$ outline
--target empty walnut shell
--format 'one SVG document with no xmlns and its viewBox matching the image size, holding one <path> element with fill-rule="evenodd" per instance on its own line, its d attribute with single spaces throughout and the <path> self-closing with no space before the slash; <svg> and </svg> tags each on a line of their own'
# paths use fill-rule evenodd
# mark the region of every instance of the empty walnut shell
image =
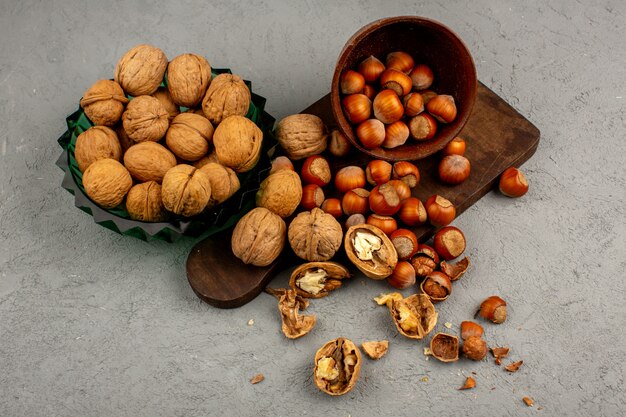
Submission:
<svg viewBox="0 0 626 417">
<path fill-rule="evenodd" d="M 341 337 L 328 342 L 317 351 L 314 360 L 315 364 L 314 369 L 314 382 L 319 389 L 327 394 L 335 396 L 342 395 L 350 391 L 355 385 L 359 377 L 362 363 L 362 357 L 358 347 L 350 340 Z"/>
<path fill-rule="evenodd" d="M 124 155 L 124 164 L 129 171 L 132 177 L 141 182 L 152 181 L 161 183 L 166 172 L 170 169 L 176 166 L 176 157 L 168 149 L 156 142 L 142 142 L 134 145 L 129 148 Z"/>
<path fill-rule="evenodd" d="M 326 261 L 332 258 L 340 247 L 343 234 L 341 226 L 333 216 L 318 208 L 315 208 L 309 212 L 301 212 L 295 217 L 289 226 L 288 233 L 289 243 L 297 256 L 308 261 Z"/>
<path fill-rule="evenodd" d="M 434 271 L 427 275 L 420 285 L 420 289 L 424 294 L 428 295 L 433 302 L 440 302 L 446 300 L 449 296 L 451 294 L 452 286 L 450 279 L 446 274 L 438 271 Z"/>
<path fill-rule="evenodd" d="M 289 170 L 280 170 L 268 176 L 261 184 L 256 196 L 256 205 L 262 207 L 266 208 L 284 218 L 288 217 L 294 212 L 300 203 L 302 196 L 302 187 L 300 177 L 296 172 Z"/>
<path fill-rule="evenodd" d="M 328 137 L 324 123 L 319 117 L 309 114 L 294 114 L 286 117 L 279 121 L 275 130 L 276 138 L 283 149 L 291 160 L 297 160 L 305 158 L 309 156 L 319 154 L 326 149 Z"/>
<path fill-rule="evenodd" d="M 122 116 L 123 126 L 128 136 L 135 142 L 152 141 L 159 141 L 165 134 L 169 125 L 169 115 L 159 100 L 151 96 L 140 96 L 131 100 Z"/>
<path fill-rule="evenodd" d="M 429 297 L 423 294 L 414 294 L 409 297 L 397 300 L 393 300 L 388 304 L 391 316 L 398 330 L 403 336 L 413 339 L 422 339 L 433 330 L 437 322 L 438 314 L 434 306 Z"/>
<path fill-rule="evenodd" d="M 241 116 L 245 116 L 248 111 L 251 98 L 251 93 L 244 81 L 239 76 L 230 74 L 220 74 L 213 79 L 202 102 L 202 107 L 205 115 L 213 124 L 217 125 L 227 118 L 234 115 Z"/>
<path fill-rule="evenodd" d="M 116 65 L 114 78 L 121 86 L 125 92 L 132 96 L 148 95 L 155 92 L 163 80 L 168 61 L 162 50 L 153 46 L 144 44 L 135 46 L 123 55 Z"/>
<path fill-rule="evenodd" d="M 206 155 L 209 150 L 209 145 L 212 140 L 214 130 L 209 120 L 200 115 L 186 112 L 175 117 L 166 133 L 166 143 L 168 147 L 175 155 L 184 160 L 189 161 L 194 161 L 199 159 Z"/>
<path fill-rule="evenodd" d="M 392 274 L 398 262 L 398 258 L 396 250 L 393 244 L 383 231 L 376 227 L 368 224 L 361 224 L 349 228 L 346 233 L 344 241 L 344 247 L 349 260 L 362 272 L 371 279 L 380 280 L 384 279 Z"/>
<path fill-rule="evenodd" d="M 134 220 L 149 222 L 158 222 L 166 219 L 166 212 L 162 202 L 161 189 L 161 185 L 154 181 L 148 181 L 134 186 L 129 190 L 126 200 L 126 208 L 131 218 Z"/>
<path fill-rule="evenodd" d="M 305 310 L 308 306 L 308 301 L 297 295 L 295 291 L 291 289 L 280 290 L 276 290 L 275 294 L 279 299 L 278 307 L 281 314 L 282 323 L 281 328 L 285 336 L 290 339 L 297 339 L 309 333 L 316 323 L 316 315 L 300 315 L 298 310 Z"/>
<path fill-rule="evenodd" d="M 370 358 L 375 360 L 379 359 L 384 356 L 387 352 L 389 343 L 386 339 L 382 341 L 371 341 L 363 342 L 361 346 L 363 350 Z"/>
<path fill-rule="evenodd" d="M 76 140 L 74 156 L 78 164 L 79 170 L 83 172 L 94 162 L 101 159 L 109 159 L 120 160 L 122 153 L 122 148 L 115 132 L 110 128 L 103 126 L 93 126 L 79 135 Z"/>
<path fill-rule="evenodd" d="M 113 159 L 101 159 L 91 164 L 85 171 L 82 178 L 83 185 L 86 193 L 93 201 L 101 207 L 107 209 L 113 208 L 121 204 L 124 198 L 132 186 L 132 179 L 126 168 L 119 162 Z"/>
<path fill-rule="evenodd" d="M 99 80 L 90 87 L 85 93 L 80 101 L 80 105 L 89 119 L 96 125 L 113 126 L 119 121 L 123 113 L 125 104 L 129 101 L 126 97 L 120 85 L 114 81 L 108 80 Z"/>
<path fill-rule="evenodd" d="M 174 102 L 167 88 L 165 87 L 159 87 L 156 92 L 151 95 L 158 99 L 166 110 L 168 114 L 168 119 L 170 124 L 174 118 L 180 113 L 180 108 Z"/>
<path fill-rule="evenodd" d="M 208 62 L 203 56 L 187 53 L 176 57 L 168 64 L 167 73 L 168 88 L 174 102 L 181 106 L 192 108 L 201 102 L 211 81 L 211 67 Z"/>
<path fill-rule="evenodd" d="M 286 226 L 284 221 L 281 217 L 262 207 L 259 207 L 252 210 L 240 219 L 233 232 L 231 240 L 231 246 L 234 255 L 246 264 L 251 264 L 257 266 L 266 266 L 272 263 L 280 254 L 284 247 Z"/>
<path fill-rule="evenodd" d="M 238 191 L 240 187 L 240 182 L 235 172 L 229 168 L 213 162 L 209 162 L 198 168 L 208 176 L 211 184 L 211 197 L 207 207 L 212 207 L 225 201 Z"/>
<path fill-rule="evenodd" d="M 436 333 L 430 341 L 430 348 L 433 356 L 437 359 L 443 362 L 453 362 L 459 360 L 459 342 L 457 337 L 443 333 Z"/>
<path fill-rule="evenodd" d="M 254 167 L 259 159 L 263 137 L 263 133 L 253 122 L 246 118 L 241 116 L 230 116 L 222 121 L 215 130 L 213 141 L 217 158 L 222 164 L 231 168 L 238 173 L 248 171 Z"/>
<path fill-rule="evenodd" d="M 180 164 L 167 171 L 162 181 L 162 197 L 163 203 L 166 209 L 176 214 L 189 217 L 201 213 L 207 205 L 211 195 L 211 190 L 210 181 L 207 175 L 194 167 L 186 164 Z"/>
<path fill-rule="evenodd" d="M 453 264 L 443 261 L 440 264 L 440 268 L 442 272 L 449 276 L 451 281 L 455 281 L 462 277 L 465 272 L 466 272 L 470 265 L 470 259 L 466 256 L 461 260 Z"/>
<path fill-rule="evenodd" d="M 309 262 L 299 266 L 292 272 L 289 284 L 300 296 L 307 298 L 321 298 L 327 296 L 332 291 L 342 286 L 342 280 L 351 277 L 347 268 L 335 262 Z"/>
</svg>

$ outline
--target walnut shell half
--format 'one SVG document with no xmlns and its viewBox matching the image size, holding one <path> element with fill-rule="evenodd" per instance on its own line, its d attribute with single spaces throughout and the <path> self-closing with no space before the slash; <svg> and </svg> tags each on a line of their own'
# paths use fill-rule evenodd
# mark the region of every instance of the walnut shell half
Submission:
<svg viewBox="0 0 626 417">
<path fill-rule="evenodd" d="M 295 291 L 290 289 L 275 290 L 275 294 L 279 299 L 278 307 L 281 314 L 282 323 L 281 328 L 285 336 L 290 339 L 297 339 L 309 333 L 316 324 L 316 315 L 300 315 L 298 310 L 305 310 L 308 306 L 308 301 L 297 295 Z"/>
<path fill-rule="evenodd" d="M 234 255 L 246 264 L 251 264 L 257 266 L 266 266 L 272 263 L 280 254 L 284 248 L 286 225 L 282 218 L 263 207 L 258 207 L 249 212 L 239 220 L 232 234 L 231 243 L 232 250 Z"/>
<path fill-rule="evenodd" d="M 319 349 L 316 353 L 314 361 L 314 382 L 319 389 L 327 394 L 335 396 L 342 395 L 350 391 L 355 385 L 359 377 L 362 363 L 362 357 L 358 348 L 351 340 L 340 337 L 334 340 L 329 341 Z"/>
<path fill-rule="evenodd" d="M 201 102 L 211 81 L 211 67 L 208 62 L 204 57 L 194 54 L 186 53 L 176 57 L 168 64 L 167 73 L 168 88 L 173 100 L 176 104 L 190 108 L 194 107 Z"/>
<path fill-rule="evenodd" d="M 220 163 L 231 168 L 237 172 L 244 172 L 248 171 L 254 167 L 260 158 L 261 148 L 263 137 L 263 133 L 253 122 L 246 118 L 241 116 L 230 116 L 222 121 L 215 130 L 213 137 L 213 141 L 216 154 Z"/>
<path fill-rule="evenodd" d="M 427 295 L 423 294 L 415 294 L 409 297 L 397 300 L 393 300 L 388 304 L 391 316 L 398 330 L 403 336 L 413 339 L 422 339 L 433 330 L 437 322 L 438 314 L 433 304 Z"/>
<path fill-rule="evenodd" d="M 162 197 L 163 203 L 166 209 L 174 213 L 184 216 L 192 216 L 201 213 L 204 209 L 209 201 L 211 193 L 210 181 L 207 175 L 194 167 L 186 164 L 182 164 L 169 169 L 163 178 L 162 185 Z"/>
<path fill-rule="evenodd" d="M 350 277 L 350 273 L 347 268 L 335 262 L 309 262 L 299 266 L 292 272 L 289 284 L 300 296 L 307 298 L 321 298 L 327 296 L 332 291 L 342 286 L 342 280 Z"/>
<path fill-rule="evenodd" d="M 296 160 L 302 159 L 312 155 L 320 154 L 326 149 L 328 137 L 324 123 L 319 117 L 309 114 L 294 114 L 286 117 L 279 121 L 275 130 L 276 138 L 281 146 L 285 151 L 289 159 Z"/>
<path fill-rule="evenodd" d="M 256 206 L 264 207 L 284 218 L 290 216 L 297 208 L 300 203 L 302 196 L 302 188 L 300 176 L 296 172 L 289 170 L 280 170 L 270 175 L 262 181 L 256 195 Z"/>
<path fill-rule="evenodd" d="M 350 261 L 362 272 L 371 279 L 380 280 L 384 279 L 392 274 L 398 262 L 398 256 L 395 248 L 393 244 L 383 231 L 374 226 L 366 224 L 361 224 L 349 228 L 345 235 L 344 246 L 347 255 Z"/>
<path fill-rule="evenodd" d="M 122 116 L 123 126 L 129 138 L 136 142 L 151 141 L 159 141 L 165 134 L 169 125 L 169 114 L 161 103 L 157 98 L 145 95 L 137 97 L 131 100 Z"/>
<path fill-rule="evenodd" d="M 326 261 L 332 258 L 340 247 L 343 234 L 341 226 L 333 216 L 318 208 L 315 208 L 309 212 L 301 212 L 295 217 L 289 226 L 288 233 L 289 243 L 297 256 L 308 261 Z"/>
<path fill-rule="evenodd" d="M 230 116 L 236 115 L 243 116 L 247 114 L 251 98 L 251 93 L 244 81 L 239 76 L 230 74 L 220 74 L 214 78 L 210 85 L 202 102 L 202 107 L 205 115 L 213 124 L 217 125 Z"/>
<path fill-rule="evenodd" d="M 99 80 L 90 87 L 85 93 L 80 102 L 81 106 L 90 120 L 96 125 L 113 126 L 119 121 L 123 113 L 125 104 L 129 101 L 126 97 L 120 85 L 114 81 L 108 80 Z"/>
<path fill-rule="evenodd" d="M 168 61 L 162 50 L 153 46 L 144 44 L 135 46 L 124 54 L 118 62 L 116 66 L 114 80 L 119 83 L 126 93 L 132 96 L 148 95 L 155 92 L 163 80 Z"/>
</svg>

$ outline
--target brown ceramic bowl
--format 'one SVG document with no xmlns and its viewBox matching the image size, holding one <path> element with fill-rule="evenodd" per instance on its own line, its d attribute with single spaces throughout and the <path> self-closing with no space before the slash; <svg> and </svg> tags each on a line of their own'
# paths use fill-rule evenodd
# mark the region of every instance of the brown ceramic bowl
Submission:
<svg viewBox="0 0 626 417">
<path fill-rule="evenodd" d="M 378 20 L 363 27 L 349 39 L 338 58 L 331 86 L 331 100 L 332 110 L 340 131 L 344 133 L 353 145 L 361 151 L 373 157 L 390 161 L 422 159 L 444 148 L 447 143 L 459 134 L 469 117 L 476 97 L 477 83 L 476 70 L 472 56 L 463 41 L 452 31 L 441 23 L 426 18 L 414 16 L 402 16 Z M 363 147 L 356 136 L 355 130 L 345 116 L 341 104 L 342 95 L 339 87 L 341 74 L 348 69 L 355 69 L 362 60 L 372 55 L 384 62 L 387 54 L 394 51 L 403 51 L 409 53 L 417 63 L 426 63 L 434 72 L 434 84 L 429 88 L 440 94 L 448 94 L 454 97 L 457 107 L 457 116 L 453 122 L 448 124 L 438 123 L 438 131 L 433 139 L 419 143 L 411 138 L 404 145 L 391 149 L 381 148 L 370 150 Z"/>
</svg>

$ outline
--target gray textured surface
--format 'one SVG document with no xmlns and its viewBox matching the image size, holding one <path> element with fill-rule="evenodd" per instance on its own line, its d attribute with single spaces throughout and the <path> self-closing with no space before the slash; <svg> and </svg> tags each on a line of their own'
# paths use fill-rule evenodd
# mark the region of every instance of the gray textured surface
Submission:
<svg viewBox="0 0 626 417">
<path fill-rule="evenodd" d="M 332 3 L 259 1 L 227 2 L 104 2 L 5 0 L 0 1 L 0 157 L 0 416 L 181 415 L 323 415 L 346 416 L 397 415 L 623 415 L 626 404 L 625 218 L 626 88 L 625 1 L 493 1 L 449 2 L 368 1 Z M 510 319 L 504 326 L 485 326 L 488 342 L 512 347 L 512 358 L 526 362 L 519 372 L 510 376 L 491 362 L 442 364 L 423 358 L 421 344 L 398 336 L 385 311 L 370 300 L 387 287 L 359 276 L 338 292 L 311 305 L 320 320 L 312 333 L 299 341 L 287 341 L 280 332 L 275 299 L 264 294 L 245 307 L 224 312 L 199 302 L 187 284 L 183 263 L 193 242 L 147 243 L 117 235 L 92 223 L 92 218 L 74 208 L 72 197 L 59 186 L 62 174 L 53 164 L 60 151 L 55 141 L 64 129 L 64 116 L 75 109 L 82 92 L 97 79 L 111 77 L 116 60 L 133 44 L 148 42 L 162 47 L 169 57 L 188 51 L 203 54 L 216 66 L 228 66 L 254 82 L 255 90 L 269 99 L 268 110 L 278 118 L 300 110 L 327 93 L 334 62 L 344 42 L 358 27 L 379 17 L 419 13 L 445 22 L 459 33 L 474 54 L 480 79 L 535 123 L 543 133 L 538 152 L 524 167 L 532 187 L 526 197 L 513 201 L 492 192 L 455 222 L 466 232 L 474 265 L 469 275 L 456 285 L 452 299 L 440 306 L 440 331 L 447 320 L 457 329 L 485 295 L 500 294 L 510 302 Z M 317 347 L 340 335 L 357 341 L 382 338 L 391 340 L 390 353 L 379 362 L 366 361 L 357 387 L 344 398 L 328 398 L 312 385 L 312 358 Z M 473 370 L 479 386 L 469 393 L 455 390 Z M 537 400 L 535 409 L 527 409 L 520 400 L 526 394 Z M 252 386 L 247 380 L 257 373 L 265 373 L 265 382 Z M 273 285 L 286 283 L 285 273 Z"/>
</svg>

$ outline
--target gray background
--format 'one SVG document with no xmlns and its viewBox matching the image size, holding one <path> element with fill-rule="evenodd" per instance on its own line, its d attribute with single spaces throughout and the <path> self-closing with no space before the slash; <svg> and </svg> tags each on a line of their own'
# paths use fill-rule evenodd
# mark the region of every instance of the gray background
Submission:
<svg viewBox="0 0 626 417">
<path fill-rule="evenodd" d="M 265 1 L 106 2 L 2 0 L 0 6 L 0 179 L 0 416 L 224 415 L 266 416 L 479 415 L 623 415 L 626 404 L 625 384 L 625 180 L 626 48 L 624 42 L 626 3 L 622 1 L 461 1 L 420 2 L 398 1 L 287 2 Z M 184 266 L 193 241 L 147 243 L 109 232 L 73 206 L 72 196 L 60 187 L 62 172 L 53 164 L 60 152 L 55 140 L 65 130 L 64 117 L 75 109 L 82 94 L 96 79 L 111 77 L 116 61 L 130 46 L 147 41 L 162 48 L 170 58 L 187 51 L 204 54 L 215 67 L 227 66 L 253 82 L 255 91 L 268 98 L 268 110 L 278 118 L 299 111 L 327 93 L 336 57 L 347 38 L 361 26 L 379 17 L 414 13 L 442 20 L 460 34 L 474 55 L 480 79 L 539 127 L 543 135 L 537 153 L 524 167 L 532 188 L 523 199 L 511 200 L 492 192 L 455 221 L 468 237 L 473 266 L 440 309 L 440 331 L 447 320 L 455 332 L 485 296 L 498 293 L 509 301 L 510 319 L 502 326 L 486 325 L 486 337 L 491 345 L 510 345 L 513 359 L 526 363 L 517 374 L 508 374 L 489 361 L 443 364 L 424 360 L 421 343 L 399 337 L 384 308 L 376 307 L 370 299 L 388 287 L 359 276 L 340 291 L 311 305 L 320 322 L 310 335 L 292 342 L 282 336 L 274 298 L 264 294 L 243 308 L 222 312 L 199 301 L 188 286 Z M 366 359 L 358 385 L 346 396 L 332 399 L 318 391 L 312 382 L 312 358 L 319 345 L 340 335 L 359 342 L 386 337 L 391 343 L 389 354 L 377 363 Z M 479 387 L 465 392 L 456 390 L 473 370 Z M 527 394 L 536 400 L 535 408 L 526 408 L 520 399 Z M 267 378 L 256 386 L 247 382 L 257 372 Z M 274 281 L 273 286 L 285 285 L 286 273 Z"/>
</svg>

